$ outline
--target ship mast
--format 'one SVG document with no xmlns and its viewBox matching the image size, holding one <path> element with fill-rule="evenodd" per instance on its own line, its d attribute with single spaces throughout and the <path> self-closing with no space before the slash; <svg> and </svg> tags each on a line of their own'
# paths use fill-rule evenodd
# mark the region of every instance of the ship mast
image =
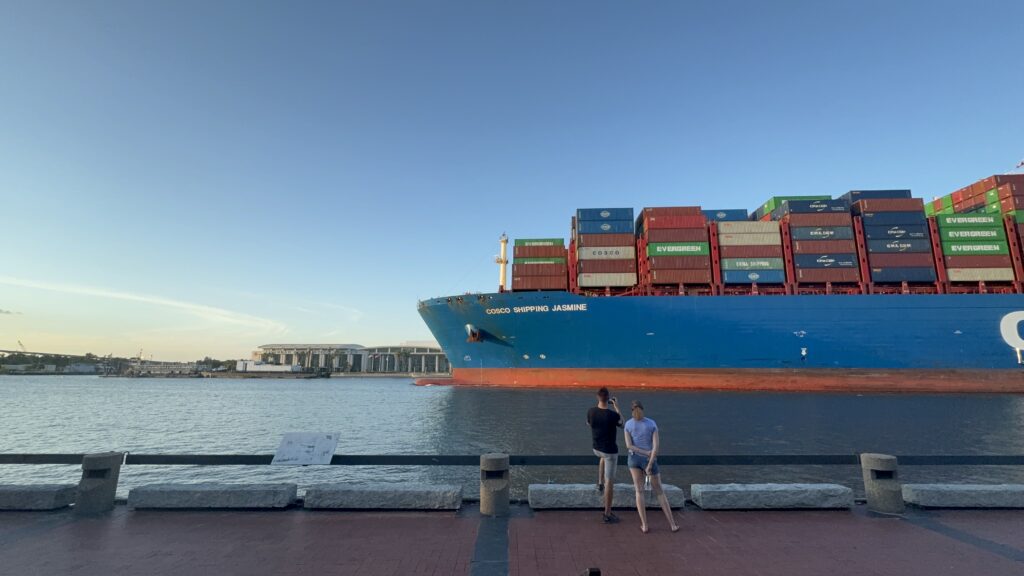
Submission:
<svg viewBox="0 0 1024 576">
<path fill-rule="evenodd" d="M 506 270 L 508 262 L 507 257 L 507 248 L 508 240 L 507 235 L 503 233 L 500 239 L 500 256 L 496 257 L 495 261 L 499 266 L 499 292 L 506 292 Z"/>
</svg>

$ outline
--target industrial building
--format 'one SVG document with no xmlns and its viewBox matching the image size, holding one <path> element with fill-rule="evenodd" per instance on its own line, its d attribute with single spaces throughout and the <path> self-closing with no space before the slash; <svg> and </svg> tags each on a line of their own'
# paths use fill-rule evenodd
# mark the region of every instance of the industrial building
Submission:
<svg viewBox="0 0 1024 576">
<path fill-rule="evenodd" d="M 418 342 L 407 342 L 394 346 L 366 347 L 356 344 L 270 344 L 261 346 L 252 353 L 251 360 L 268 365 L 297 366 L 304 370 L 315 371 L 325 370 L 332 373 L 395 374 L 447 374 L 451 370 L 447 359 L 439 347 L 433 344 Z M 254 371 L 255 367 L 249 367 L 248 371 Z"/>
</svg>

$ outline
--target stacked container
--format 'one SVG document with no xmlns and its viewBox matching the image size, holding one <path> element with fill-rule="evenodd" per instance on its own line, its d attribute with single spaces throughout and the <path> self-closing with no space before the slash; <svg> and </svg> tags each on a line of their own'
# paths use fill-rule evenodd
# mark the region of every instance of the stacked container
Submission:
<svg viewBox="0 0 1024 576">
<path fill-rule="evenodd" d="M 718 240 L 722 280 L 723 284 L 782 284 L 786 283 L 783 247 L 781 238 L 779 222 L 775 221 L 742 222 L 732 221 L 717 222 Z"/>
<path fill-rule="evenodd" d="M 788 223 L 793 257 L 795 281 L 799 283 L 856 283 L 860 281 L 859 263 L 852 219 L 848 202 L 841 200 L 797 200 L 784 202 L 780 208 L 782 221 Z"/>
<path fill-rule="evenodd" d="M 1015 278 L 1005 230 L 1000 214 L 964 214 L 940 215 L 936 217 L 948 279 L 952 282 L 1005 281 L 1012 282 Z"/>
<path fill-rule="evenodd" d="M 512 291 L 551 290 L 568 290 L 567 252 L 562 238 L 549 238 L 547 239 L 517 239 L 514 244 L 513 252 Z"/>
<path fill-rule="evenodd" d="M 637 222 L 637 234 L 641 239 L 640 246 L 644 247 L 644 252 L 639 255 L 645 284 L 666 285 L 712 284 L 710 245 L 708 235 L 707 220 L 700 207 L 665 207 L 661 208 L 644 208 Z"/>
<path fill-rule="evenodd" d="M 971 213 L 996 214 L 1024 214 L 1024 174 L 1012 174 L 990 176 L 933 201 L 926 206 L 926 212 L 930 215 L 964 214 Z"/>
<path fill-rule="evenodd" d="M 772 212 L 778 208 L 784 201 L 791 200 L 824 200 L 831 199 L 830 196 L 822 196 L 813 195 L 809 196 L 778 196 L 772 197 L 758 208 L 750 217 L 751 220 L 764 221 L 772 220 Z"/>
<path fill-rule="evenodd" d="M 577 285 L 581 288 L 631 287 L 637 285 L 637 262 L 632 208 L 577 209 L 573 232 L 576 239 Z"/>
<path fill-rule="evenodd" d="M 872 283 L 934 283 L 937 278 L 929 228 L 924 212 L 924 200 L 911 198 L 863 198 L 853 203 L 853 212 L 861 217 Z"/>
</svg>

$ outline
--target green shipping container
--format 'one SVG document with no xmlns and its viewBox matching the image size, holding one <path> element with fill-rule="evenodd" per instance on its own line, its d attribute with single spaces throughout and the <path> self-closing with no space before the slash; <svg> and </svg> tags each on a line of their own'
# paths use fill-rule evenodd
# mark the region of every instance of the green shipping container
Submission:
<svg viewBox="0 0 1024 576">
<path fill-rule="evenodd" d="M 993 189 L 986 192 L 985 197 L 986 195 L 986 203 L 991 204 L 993 203 L 998 204 L 1000 200 L 998 191 L 997 189 Z"/>
<path fill-rule="evenodd" d="M 730 258 L 721 259 L 721 268 L 724 270 L 784 270 L 784 263 L 782 258 L 758 258 L 752 259 Z"/>
<path fill-rule="evenodd" d="M 948 209 L 952 211 L 954 204 L 953 200 L 951 195 L 948 195 L 941 198 L 942 204 L 943 209 Z M 951 211 L 947 213 L 952 213 Z"/>
<path fill-rule="evenodd" d="M 647 246 L 647 256 L 682 256 L 686 255 L 701 256 L 705 256 L 710 255 L 709 243 L 705 242 L 674 242 L 670 243 L 652 243 Z"/>
<path fill-rule="evenodd" d="M 944 242 L 942 246 L 943 255 L 1005 255 L 1009 253 L 1008 245 L 1006 241 L 987 241 L 985 242 Z"/>
<path fill-rule="evenodd" d="M 566 259 L 564 258 L 513 258 L 513 264 L 566 264 Z"/>
<path fill-rule="evenodd" d="M 1002 210 L 1001 204 L 998 202 L 986 205 L 981 211 L 982 213 L 993 214 L 1001 214 Z"/>
<path fill-rule="evenodd" d="M 1008 215 L 1014 218 L 1015 222 L 1020 223 L 1024 223 L 1024 210 L 1018 210 L 1014 211 L 1009 211 L 1004 214 L 1004 216 Z"/>
<path fill-rule="evenodd" d="M 931 203 L 925 203 L 924 206 L 924 211 L 927 217 L 928 216 L 933 216 L 935 212 L 934 205 Z"/>
<path fill-rule="evenodd" d="M 952 214 L 948 215 L 938 215 L 937 222 L 940 229 L 946 227 L 961 227 L 972 228 L 996 226 L 1001 226 L 1001 220 L 998 215 L 990 214 Z"/>
<path fill-rule="evenodd" d="M 938 215 L 948 215 L 955 214 L 954 208 L 951 206 L 949 207 L 944 207 L 939 211 L 936 213 L 936 217 Z"/>
<path fill-rule="evenodd" d="M 539 238 L 535 239 L 516 239 L 513 246 L 553 246 L 564 247 L 564 239 L 560 238 Z"/>
<path fill-rule="evenodd" d="M 940 228 L 940 237 L 942 242 L 976 242 L 999 241 L 1006 241 L 1006 236 L 1005 231 L 1002 226 L 991 226 L 989 227 L 966 228 L 954 227 L 948 227 Z"/>
</svg>

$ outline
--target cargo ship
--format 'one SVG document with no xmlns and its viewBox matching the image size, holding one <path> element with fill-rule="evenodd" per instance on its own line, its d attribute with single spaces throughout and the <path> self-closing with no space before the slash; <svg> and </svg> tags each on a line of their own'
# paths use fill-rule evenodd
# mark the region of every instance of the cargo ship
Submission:
<svg viewBox="0 0 1024 576">
<path fill-rule="evenodd" d="M 517 239 L 513 245 L 512 286 L 506 286 L 507 239 L 502 236 L 499 289 L 495 293 L 454 295 L 420 301 L 418 311 L 452 363 L 452 378 L 420 382 L 486 386 L 662 388 L 704 390 L 1024 393 L 1024 210 L 1024 174 L 988 177 L 927 204 L 906 190 L 852 191 L 839 197 L 773 197 L 756 210 L 707 210 L 694 206 L 643 208 L 635 219 L 632 208 L 579 209 L 573 219 L 568 247 L 562 238 Z"/>
</svg>

